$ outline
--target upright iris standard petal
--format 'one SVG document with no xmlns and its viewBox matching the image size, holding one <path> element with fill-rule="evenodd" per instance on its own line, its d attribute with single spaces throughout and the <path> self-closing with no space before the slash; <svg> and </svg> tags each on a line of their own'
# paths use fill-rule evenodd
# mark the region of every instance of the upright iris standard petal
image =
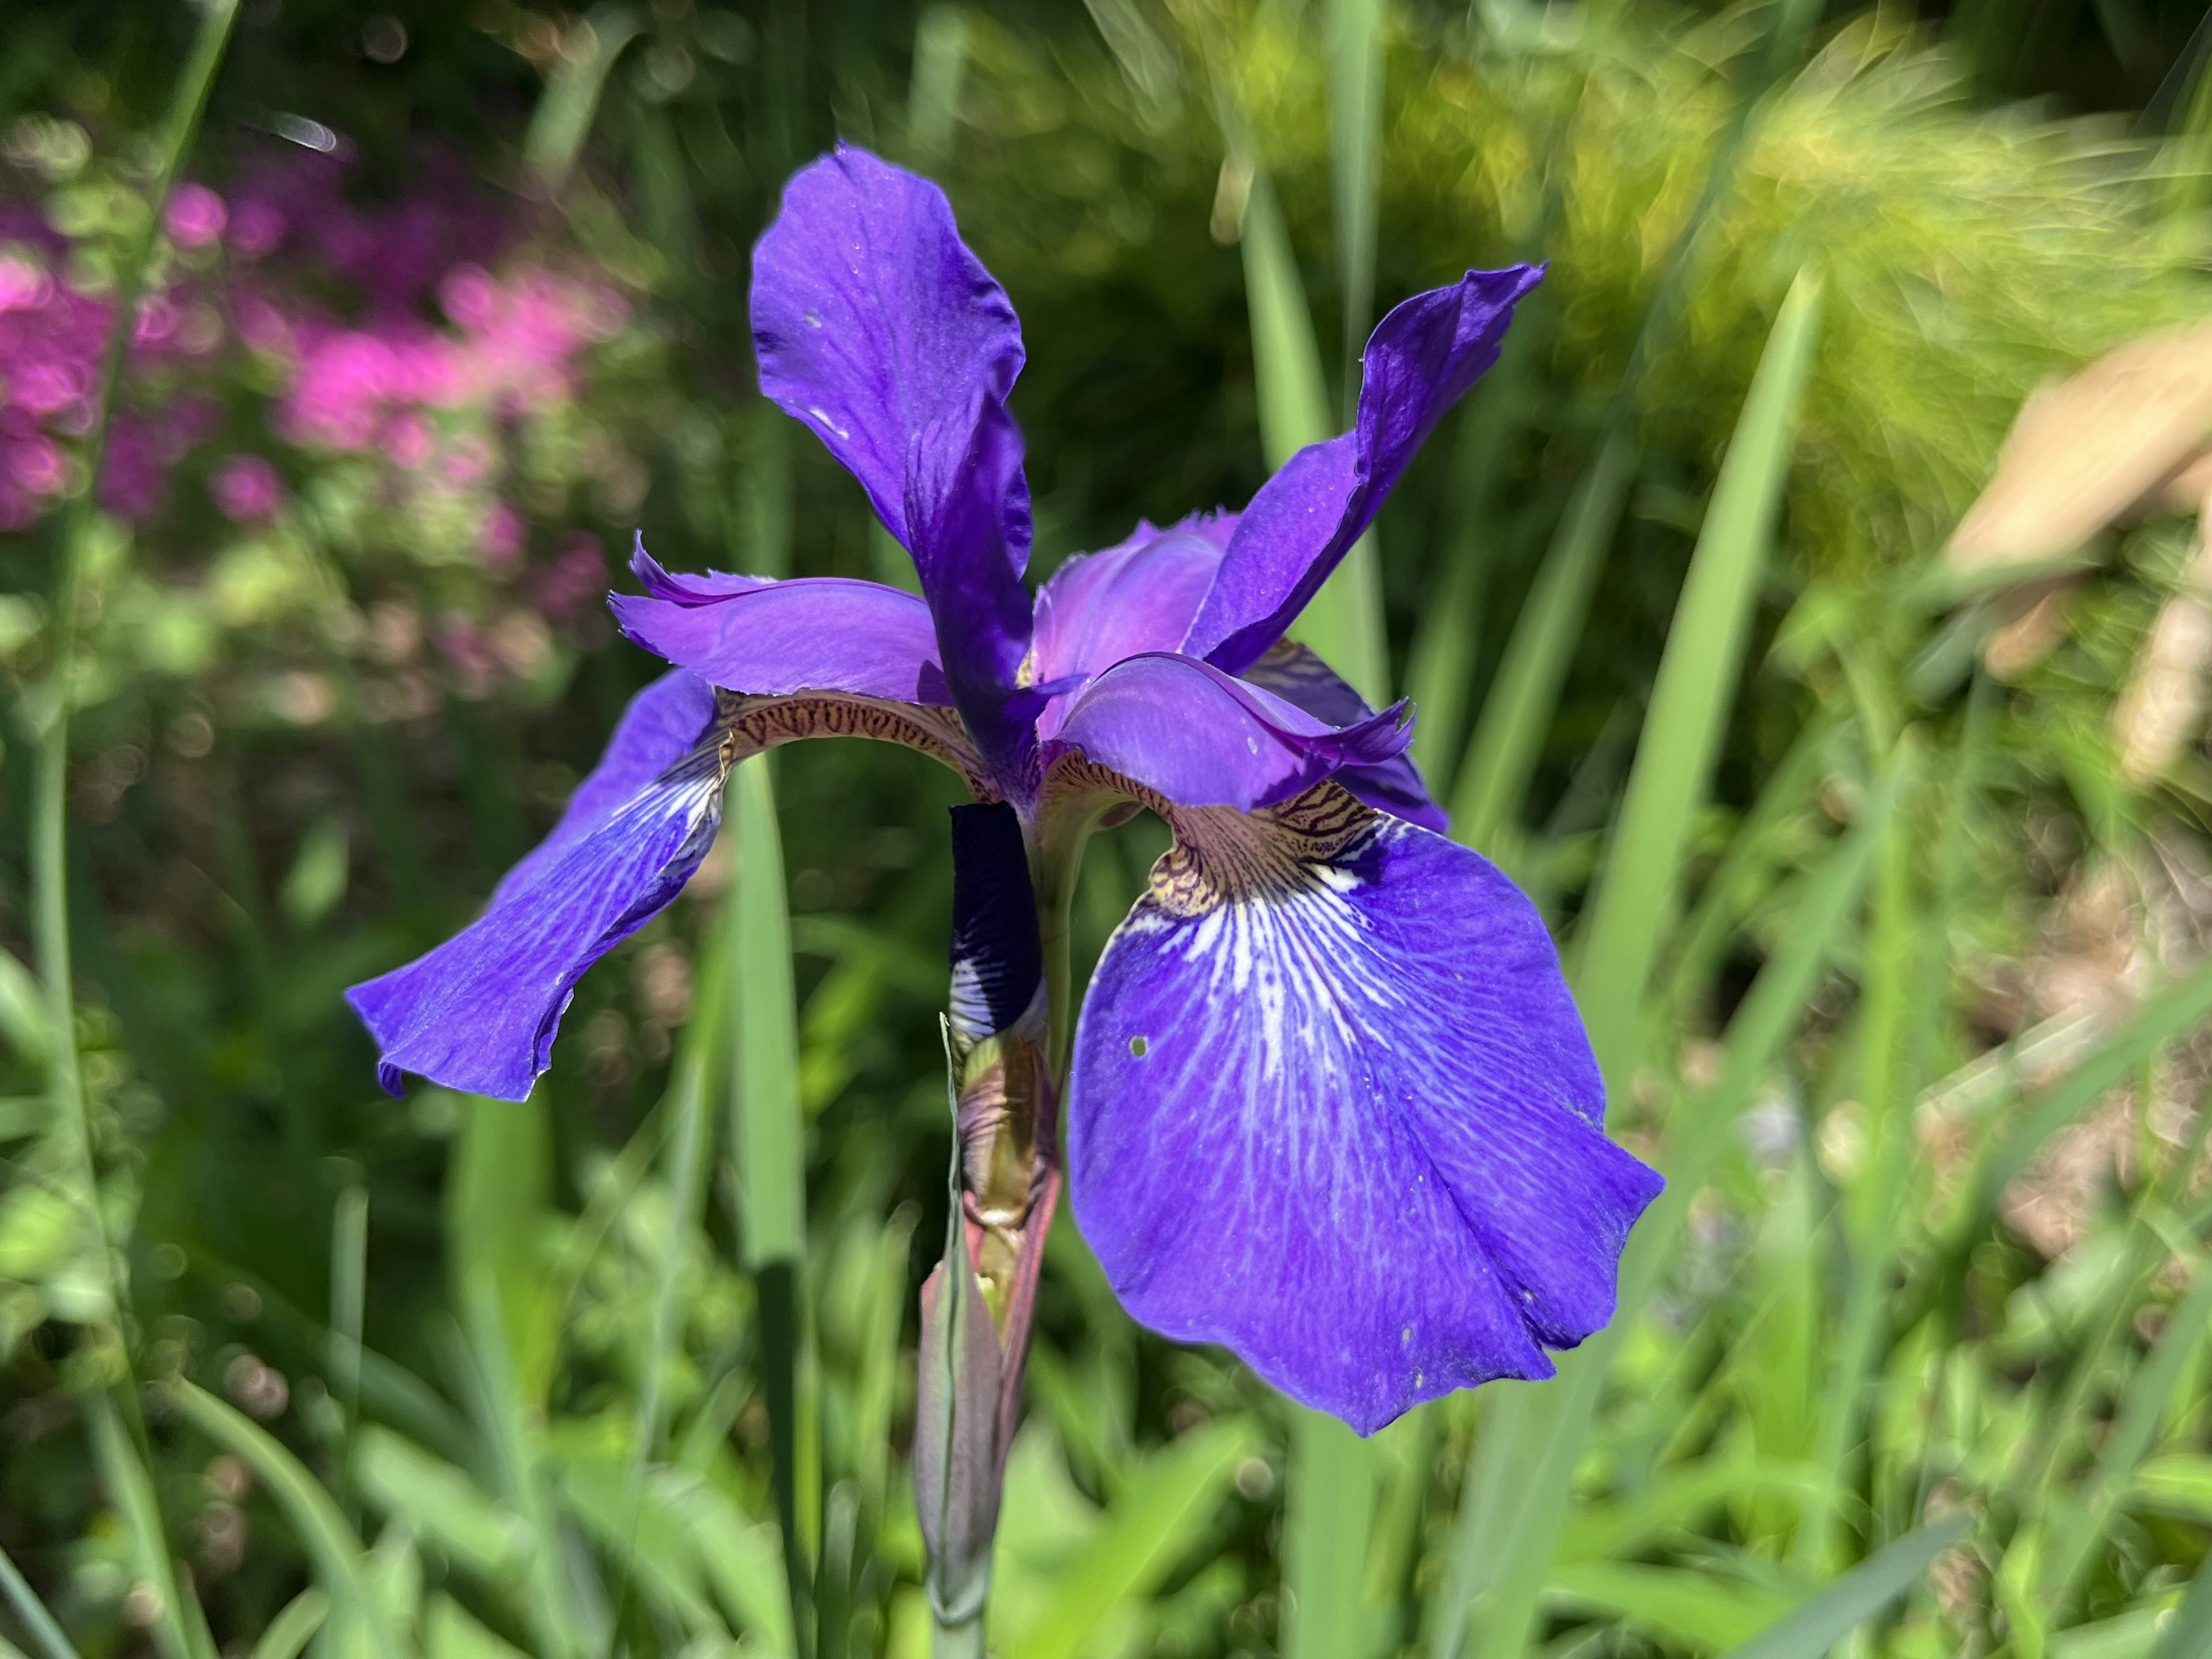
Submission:
<svg viewBox="0 0 2212 1659">
<path fill-rule="evenodd" d="M 1353 432 L 1300 451 L 1256 495 L 1237 523 L 1215 584 L 1180 650 L 1239 673 L 1277 641 L 1378 512 L 1385 497 L 1444 414 L 1495 362 L 1516 304 L 1541 277 L 1538 268 L 1517 266 L 1494 272 L 1469 271 L 1459 283 L 1413 296 L 1396 307 L 1378 324 L 1364 349 L 1361 392 Z"/>
<path fill-rule="evenodd" d="M 1001 289 L 960 240 L 949 204 L 935 185 L 843 146 L 793 178 L 779 216 L 755 250 L 751 311 L 763 392 L 814 431 L 864 486 L 879 518 L 912 553 L 933 616 L 950 690 L 986 751 L 1011 769 L 1025 758 L 1030 737 L 1014 684 L 1030 639 L 1030 603 L 1021 581 L 1031 535 L 1020 439 L 1004 404 L 1024 360 L 1018 319 Z"/>
<path fill-rule="evenodd" d="M 1356 690 L 1306 646 L 1283 640 L 1246 669 L 1241 678 L 1267 690 L 1331 726 L 1349 726 L 1373 718 L 1375 714 Z M 1379 763 L 1347 766 L 1334 780 L 1366 804 L 1441 834 L 1448 829 L 1448 817 L 1431 798 L 1409 751 Z"/>
<path fill-rule="evenodd" d="M 787 695 L 802 690 L 838 691 L 927 705 L 948 705 L 951 700 L 937 659 L 937 641 L 927 606 L 914 595 L 875 583 L 842 578 L 803 578 L 776 581 L 722 575 L 672 577 L 640 547 L 632 565 L 648 591 L 645 597 L 614 595 L 609 602 L 623 632 L 634 642 L 720 687 L 748 695 Z"/>
<path fill-rule="evenodd" d="M 599 766 L 581 785 L 551 836 L 502 879 L 484 914 L 456 936 L 408 965 L 351 988 L 346 996 L 380 1045 L 379 1080 L 396 1093 L 402 1073 L 416 1073 L 453 1089 L 521 1101 L 548 1064 L 555 1029 L 578 980 L 592 963 L 674 898 L 705 854 L 717 825 L 723 766 L 714 689 L 681 671 L 666 675 L 633 700 Z"/>
<path fill-rule="evenodd" d="M 1215 578 L 1222 556 L 1221 518 L 1194 518 L 1163 531 L 1142 522 L 1128 538 L 1116 547 L 1067 559 L 1038 592 L 1035 610 L 1034 679 L 1043 684 L 1094 675 L 1123 659 L 1143 653 L 1172 651 L 1181 643 Z"/>
<path fill-rule="evenodd" d="M 1547 933 L 1528 901 L 1480 855 L 1322 787 L 1269 812 L 1176 812 L 1177 845 L 1155 868 L 1149 892 L 1108 945 L 1081 1016 L 1069 1086 L 1069 1148 L 1075 1216 L 1122 1301 L 1139 1320 L 1175 1339 L 1225 1343 L 1284 1391 L 1370 1433 L 1420 1401 L 1494 1377 L 1550 1376 L 1548 1350 L 1574 1346 L 1610 1318 L 1618 1256 L 1632 1224 L 1660 1188 L 1660 1178 L 1604 1136 L 1602 1084 Z"/>
<path fill-rule="evenodd" d="M 1075 696 L 1055 738 L 1043 747 L 1048 765 L 1061 753 L 1079 752 L 1089 761 L 1172 803 L 1194 806 L 1221 805 L 1243 811 L 1281 801 L 1347 766 L 1379 764 L 1401 753 L 1410 738 L 1401 705 L 1342 730 L 1316 719 L 1283 699 L 1194 659 L 1162 653 L 1130 658 L 1107 670 Z"/>
</svg>

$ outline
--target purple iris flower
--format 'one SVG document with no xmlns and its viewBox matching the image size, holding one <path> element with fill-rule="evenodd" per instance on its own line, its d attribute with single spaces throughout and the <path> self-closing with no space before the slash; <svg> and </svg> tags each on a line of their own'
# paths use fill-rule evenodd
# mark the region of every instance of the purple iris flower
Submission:
<svg viewBox="0 0 2212 1659">
<path fill-rule="evenodd" d="M 1175 834 L 1083 998 L 1059 1104 L 1076 1220 L 1132 1315 L 1173 1339 L 1224 1343 L 1283 1390 L 1370 1432 L 1419 1401 L 1498 1376 L 1539 1377 L 1611 1316 L 1618 1253 L 1661 1180 L 1603 1133 L 1604 1086 L 1546 930 L 1531 903 L 1486 860 L 1451 841 L 1409 757 L 1404 705 L 1378 714 L 1285 630 L 1358 538 L 1439 419 L 1489 366 L 1536 269 L 1477 271 L 1398 305 L 1367 343 L 1355 429 L 1296 454 L 1239 514 L 1204 514 L 1066 562 L 1032 599 L 1022 582 L 1032 532 L 1020 437 L 1005 404 L 1024 358 L 1018 319 L 931 183 L 844 148 L 798 173 L 755 254 L 752 319 L 763 392 L 823 440 L 915 561 L 921 595 L 855 580 L 671 574 L 638 550 L 644 594 L 611 601 L 626 636 L 677 666 L 638 697 L 552 836 L 505 878 L 480 920 L 423 957 L 349 994 L 380 1046 L 386 1086 L 412 1071 L 455 1088 L 520 1100 L 548 1063 L 556 1024 L 583 971 L 673 897 L 708 848 L 722 781 L 735 759 L 798 738 L 859 735 L 908 744 L 952 766 L 982 805 L 955 840 L 1006 865 L 1004 882 L 963 870 L 964 888 L 994 897 L 956 921 L 955 1020 L 977 1036 L 1031 1014 L 1085 837 L 1100 821 L 1147 807 Z"/>
</svg>

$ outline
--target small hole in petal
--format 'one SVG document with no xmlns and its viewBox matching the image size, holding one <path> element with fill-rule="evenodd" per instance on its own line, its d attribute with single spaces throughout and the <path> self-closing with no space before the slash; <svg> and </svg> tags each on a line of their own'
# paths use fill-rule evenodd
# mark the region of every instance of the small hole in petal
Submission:
<svg viewBox="0 0 2212 1659">
<path fill-rule="evenodd" d="M 804 320 L 808 326 L 818 329 L 823 326 L 823 320 L 817 311 L 809 307 L 804 313 Z"/>
<path fill-rule="evenodd" d="M 1143 1058 L 1147 1054 L 1149 1045 L 1146 1038 L 1142 1036 L 1135 1036 L 1130 1039 L 1128 1047 L 1131 1055 L 1137 1058 Z"/>
<path fill-rule="evenodd" d="M 1410 1343 L 1413 1335 L 1413 1328 L 1409 1325 L 1401 1329 L 1401 1343 Z"/>
</svg>

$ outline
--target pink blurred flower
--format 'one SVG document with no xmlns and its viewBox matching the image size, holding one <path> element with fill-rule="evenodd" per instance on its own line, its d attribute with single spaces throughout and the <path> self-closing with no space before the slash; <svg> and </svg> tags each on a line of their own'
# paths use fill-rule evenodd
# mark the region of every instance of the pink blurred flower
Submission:
<svg viewBox="0 0 2212 1659">
<path fill-rule="evenodd" d="M 195 249 L 209 246 L 221 240 L 228 217 L 223 199 L 207 186 L 188 182 L 179 185 L 168 201 L 164 217 L 165 227 L 172 240 L 180 247 Z"/>
<path fill-rule="evenodd" d="M 273 252 L 283 240 L 286 231 L 285 216 L 278 208 L 266 201 L 247 200 L 240 204 L 231 221 L 231 246 L 239 255 L 248 259 L 258 259 Z"/>
<path fill-rule="evenodd" d="M 52 295 L 52 279 L 40 267 L 28 259 L 12 254 L 0 254 L 0 313 L 35 308 L 45 305 Z"/>
<path fill-rule="evenodd" d="M 246 521 L 267 518 L 275 512 L 283 495 L 283 483 L 273 465 L 261 456 L 241 454 L 228 457 L 216 466 L 210 479 L 210 493 L 219 510 L 233 520 Z"/>
<path fill-rule="evenodd" d="M 391 459 L 402 468 L 411 470 L 422 467 L 430 458 L 434 446 L 430 427 L 419 415 L 411 411 L 400 414 L 391 422 L 384 434 L 383 447 Z"/>
<path fill-rule="evenodd" d="M 513 570 L 519 561 L 525 538 L 525 525 L 520 514 L 506 501 L 495 501 L 486 514 L 477 539 L 477 548 L 487 569 L 495 575 L 503 575 Z"/>
<path fill-rule="evenodd" d="M 52 441 L 40 434 L 14 442 L 6 452 L 6 465 L 9 477 L 33 496 L 48 496 L 59 493 L 66 480 L 66 471 L 60 451 Z"/>
<path fill-rule="evenodd" d="M 586 607 L 595 603 L 607 586 L 604 550 L 597 537 L 580 531 L 565 538 L 537 583 L 535 597 L 538 607 L 549 618 L 565 623 L 574 623 Z"/>
</svg>

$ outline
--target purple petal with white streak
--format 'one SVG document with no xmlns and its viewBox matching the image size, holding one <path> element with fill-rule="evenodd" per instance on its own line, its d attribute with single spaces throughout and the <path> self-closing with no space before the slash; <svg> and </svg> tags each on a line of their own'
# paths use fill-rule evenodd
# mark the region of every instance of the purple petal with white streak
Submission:
<svg viewBox="0 0 2212 1659">
<path fill-rule="evenodd" d="M 915 703 L 945 706 L 952 701 L 937 659 L 937 637 L 927 605 L 915 596 L 878 584 L 843 578 L 802 578 L 777 581 L 708 573 L 705 577 L 671 576 L 640 549 L 633 562 L 647 596 L 612 595 L 609 603 L 626 638 L 715 685 L 748 695 L 787 695 L 802 690 L 842 691 Z"/>
<path fill-rule="evenodd" d="M 1131 1314 L 1172 1339 L 1224 1343 L 1285 1392 L 1370 1434 L 1420 1401 L 1498 1376 L 1546 1377 L 1555 1369 L 1546 1351 L 1574 1346 L 1611 1318 L 1618 1258 L 1632 1224 L 1662 1185 L 1657 1176 L 1604 1137 L 1602 1083 L 1544 927 L 1528 902 L 1484 859 L 1444 839 L 1361 806 L 1331 787 L 1264 815 L 1176 814 L 1178 844 L 1155 869 L 1151 890 L 1107 946 L 1080 1017 L 1066 1109 L 1073 1198 L 1079 1224 Z"/>
<path fill-rule="evenodd" d="M 1281 698 L 1194 659 L 1156 653 L 1128 659 L 1109 668 L 1073 698 L 1056 737 L 1043 746 L 1047 766 L 1060 753 L 1073 751 L 1176 804 L 1194 806 L 1224 805 L 1244 811 L 1284 800 L 1346 767 L 1379 763 L 1401 752 L 1411 735 L 1401 725 L 1402 704 L 1342 730 L 1314 718 Z"/>
<path fill-rule="evenodd" d="M 676 896 L 705 854 L 718 823 L 721 779 L 713 688 L 680 671 L 665 676 L 634 699 L 599 765 L 579 788 L 554 832 L 501 880 L 483 915 L 456 936 L 408 965 L 349 989 L 346 996 L 380 1046 L 379 1081 L 396 1094 L 403 1072 L 417 1073 L 453 1089 L 521 1101 L 547 1066 L 556 1028 L 578 981 L 592 963 Z"/>
<path fill-rule="evenodd" d="M 1540 268 L 1516 266 L 1494 272 L 1470 271 L 1456 284 L 1414 295 L 1394 308 L 1376 328 L 1364 351 L 1362 386 L 1353 431 L 1298 452 L 1253 497 L 1228 545 L 1218 579 L 1180 649 L 1239 673 L 1278 640 L 1374 518 L 1389 491 L 1444 414 L 1495 362 L 1516 303 L 1541 280 Z"/>
</svg>

